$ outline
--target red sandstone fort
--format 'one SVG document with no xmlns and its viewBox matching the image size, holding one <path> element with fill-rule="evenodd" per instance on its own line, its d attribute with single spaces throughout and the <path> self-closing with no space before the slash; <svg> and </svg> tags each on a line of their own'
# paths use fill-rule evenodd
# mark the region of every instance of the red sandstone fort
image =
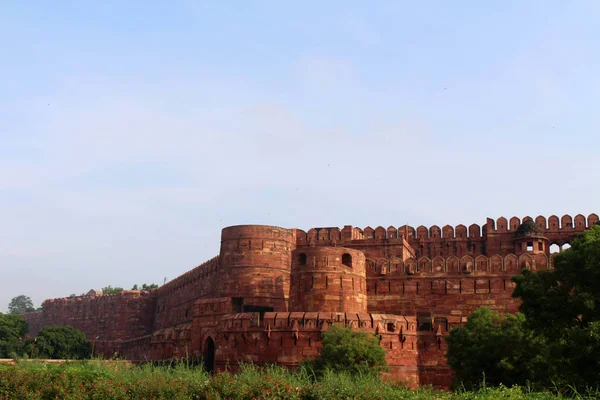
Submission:
<svg viewBox="0 0 600 400">
<path fill-rule="evenodd" d="M 484 225 L 429 227 L 356 228 L 351 226 L 314 228 L 307 231 L 257 225 L 232 226 L 222 229 L 220 254 L 159 288 L 148 291 L 127 291 L 114 295 L 96 295 L 45 300 L 42 312 L 25 314 L 34 335 L 45 325 L 69 325 L 84 331 L 90 340 L 95 340 L 97 351 L 107 356 L 117 355 L 133 360 L 159 360 L 184 357 L 202 359 L 208 370 L 234 368 L 241 361 L 259 364 L 270 362 L 295 367 L 304 359 L 318 354 L 323 334 L 331 324 L 343 324 L 357 330 L 375 333 L 386 350 L 390 377 L 408 382 L 412 386 L 428 384 L 447 388 L 451 375 L 445 357 L 446 345 L 443 338 L 452 326 L 464 323 L 468 314 L 481 305 L 503 312 L 517 312 L 519 301 L 511 297 L 513 286 L 510 278 L 525 268 L 535 271 L 552 267 L 551 246 L 562 248 L 588 227 L 598 223 L 598 214 L 584 215 L 556 217 L 489 219 Z"/>
</svg>

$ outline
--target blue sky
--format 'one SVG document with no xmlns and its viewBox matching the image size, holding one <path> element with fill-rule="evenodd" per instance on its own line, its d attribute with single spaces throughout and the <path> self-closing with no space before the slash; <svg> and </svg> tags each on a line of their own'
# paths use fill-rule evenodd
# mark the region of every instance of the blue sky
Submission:
<svg viewBox="0 0 600 400">
<path fill-rule="evenodd" d="M 593 1 L 498 1 L 350 2 L 202 1 L 162 2 L 112 1 L 46 2 L 2 2 L 0 18 L 0 311 L 18 294 L 29 294 L 37 305 L 45 298 L 65 296 L 108 285 L 127 287 L 171 279 L 218 253 L 221 227 L 255 222 L 306 229 L 315 226 L 385 226 L 484 223 L 486 217 L 590 213 L 598 212 L 600 121 L 600 3 Z"/>
</svg>

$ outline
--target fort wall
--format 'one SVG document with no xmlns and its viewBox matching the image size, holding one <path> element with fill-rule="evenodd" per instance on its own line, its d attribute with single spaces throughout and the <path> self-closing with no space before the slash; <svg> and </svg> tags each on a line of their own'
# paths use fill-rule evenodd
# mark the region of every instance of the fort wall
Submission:
<svg viewBox="0 0 600 400">
<path fill-rule="evenodd" d="M 158 330 L 181 324 L 192 322 L 194 302 L 199 299 L 206 298 L 213 298 L 217 297 L 217 290 L 219 279 L 219 274 L 221 273 L 219 256 L 209 260 L 180 276 L 172 280 L 155 290 L 156 301 L 156 305 L 153 330 Z"/>
<path fill-rule="evenodd" d="M 511 277 L 520 273 L 522 269 L 538 270 L 550 268 L 552 259 L 543 254 L 523 254 L 518 257 L 512 253 L 504 257 L 497 255 L 490 257 L 482 255 L 474 257 L 467 255 L 460 258 L 452 256 L 447 258 L 439 257 L 432 259 L 425 257 L 417 259 L 411 257 L 403 261 L 396 259 L 367 260 L 367 291 L 369 312 L 389 313 L 407 315 L 414 313 L 430 313 L 466 316 L 480 306 L 486 306 L 501 312 L 517 312 L 519 301 L 511 297 L 514 286 Z"/>
<path fill-rule="evenodd" d="M 72 326 L 84 332 L 89 339 L 99 336 L 103 341 L 114 341 L 123 340 L 151 333 L 154 314 L 155 297 L 153 293 L 146 291 L 124 291 L 118 294 L 98 296 L 50 299 L 43 302 L 42 312 L 25 314 L 24 318 L 30 323 L 30 334 L 35 335 L 46 325 Z"/>
<path fill-rule="evenodd" d="M 233 297 L 239 299 L 239 311 L 253 307 L 275 310 L 287 310 L 290 285 L 291 263 L 291 256 L 295 246 L 295 231 L 274 226 L 252 225 L 240 225 L 222 229 L 220 259 L 221 268 L 218 283 L 215 287 L 218 297 Z"/>
<path fill-rule="evenodd" d="M 367 312 L 367 289 L 365 263 L 365 256 L 361 251 L 340 247 L 315 247 L 313 248 L 303 248 L 294 252 L 292 263 L 291 292 L 290 297 L 290 311 L 356 312 Z"/>
<path fill-rule="evenodd" d="M 313 228 L 306 232 L 298 230 L 296 236 L 297 246 L 341 246 L 354 248 L 375 246 L 383 248 L 393 247 L 403 238 L 412 249 L 414 257 L 426 256 L 430 258 L 441 256 L 487 255 L 499 254 L 504 256 L 514 252 L 513 237 L 520 224 L 529 219 L 534 220 L 544 236 L 548 238 L 550 244 L 564 245 L 571 242 L 575 236 L 599 222 L 598 214 L 592 213 L 587 218 L 580 213 L 574 218 L 567 214 L 559 218 L 554 215 L 548 218 L 539 216 L 534 219 L 527 216 L 522 219 L 514 216 L 508 220 L 502 216 L 496 220 L 488 218 L 485 225 L 471 224 L 468 228 L 461 224 L 454 227 L 446 225 L 441 228 L 436 225 L 430 227 L 420 226 L 416 228 L 406 225 L 396 228 L 392 226 L 385 228 L 381 226 L 374 229 L 368 226 L 363 229 L 346 225 L 341 231 L 338 227 Z"/>
<path fill-rule="evenodd" d="M 418 332 L 417 318 L 394 315 L 358 313 L 304 312 L 284 312 L 282 313 L 267 313 L 262 320 L 257 319 L 255 314 L 236 314 L 226 316 L 220 321 L 215 339 L 216 362 L 215 366 L 217 370 L 231 369 L 235 371 L 239 362 L 251 362 L 255 364 L 275 363 L 292 368 L 297 367 L 304 359 L 316 357 L 320 352 L 323 334 L 334 324 L 352 327 L 354 330 L 376 334 L 380 345 L 386 349 L 386 360 L 389 367 L 388 378 L 405 382 L 412 387 L 429 384 L 439 387 L 449 387 L 451 373 L 445 362 L 444 355 L 447 348 L 442 338 L 447 333 L 448 323 L 438 323 L 432 331 L 424 335 Z"/>
<path fill-rule="evenodd" d="M 24 314 L 34 335 L 46 325 L 69 325 L 81 330 L 96 343 L 97 352 L 111 357 L 115 352 L 131 360 L 158 360 L 183 357 L 203 358 L 208 369 L 235 368 L 238 361 L 275 362 L 295 368 L 304 358 L 318 355 L 323 334 L 331 324 L 336 323 L 377 334 L 381 346 L 386 349 L 391 378 L 407 381 L 410 385 L 431 384 L 440 388 L 448 385 L 451 375 L 444 356 L 446 350 L 443 338 L 452 326 L 464 323 L 468 315 L 481 305 L 503 312 L 516 312 L 520 302 L 512 297 L 514 285 L 510 278 L 525 268 L 534 271 L 552 268 L 553 254 L 550 246 L 562 247 L 599 221 L 597 214 L 562 216 L 488 219 L 484 225 L 429 227 L 394 226 L 360 229 L 353 226 L 316 228 L 307 231 L 260 225 L 243 225 L 223 228 L 220 254 L 159 288 L 148 291 L 125 291 L 116 295 L 93 296 L 46 300 L 42 312 Z"/>
</svg>

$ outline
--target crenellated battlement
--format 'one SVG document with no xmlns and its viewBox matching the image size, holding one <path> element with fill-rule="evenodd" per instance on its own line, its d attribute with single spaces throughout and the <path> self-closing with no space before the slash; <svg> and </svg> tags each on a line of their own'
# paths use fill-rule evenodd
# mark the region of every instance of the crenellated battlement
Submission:
<svg viewBox="0 0 600 400">
<path fill-rule="evenodd" d="M 157 289 L 153 289 L 150 291 L 142 290 L 123 290 L 117 293 L 93 295 L 86 295 L 71 297 L 67 297 L 48 299 L 42 303 L 43 309 L 46 309 L 46 307 L 65 306 L 72 304 L 83 303 L 91 301 L 106 302 L 111 302 L 123 298 L 136 298 L 148 295 L 152 291 Z"/>
<path fill-rule="evenodd" d="M 132 338 L 151 332 L 154 306 L 156 298 L 154 291 L 129 290 L 114 294 L 50 299 L 43 302 L 42 312 L 25 316 L 26 320 L 32 323 L 31 333 L 35 334 L 46 325 L 68 325 L 84 331 L 90 337 L 100 336 L 105 340 L 120 340 Z"/>
<path fill-rule="evenodd" d="M 212 278 L 218 272 L 219 266 L 219 256 L 216 256 L 168 282 L 157 289 L 156 289 L 159 296 L 165 296 L 170 294 L 177 290 L 178 290 L 187 285 L 192 284 L 200 279 Z"/>
<path fill-rule="evenodd" d="M 392 243 L 402 239 L 409 240 L 418 239 L 418 240 L 441 239 L 457 239 L 478 238 L 482 237 L 482 228 L 476 224 L 471 224 L 468 228 L 461 224 L 454 227 L 447 225 L 441 229 L 436 224 L 430 227 L 420 226 L 416 228 L 408 225 L 404 225 L 397 228 L 393 226 L 386 228 L 379 226 L 374 229 L 368 226 L 363 229 L 356 227 L 346 226 L 342 229 L 336 228 L 312 228 L 306 232 L 298 229 L 296 234 L 298 246 L 309 245 L 313 242 L 329 242 L 366 241 L 377 241 L 388 240 Z"/>
<path fill-rule="evenodd" d="M 483 226 L 472 224 L 468 226 L 461 224 L 455 226 L 445 225 L 440 228 L 437 224 L 430 227 L 421 225 L 416 228 L 406 225 L 398 227 L 390 226 L 386 228 L 379 226 L 375 228 L 368 226 L 363 229 L 347 225 L 341 229 L 336 227 L 312 228 L 307 231 L 296 230 L 296 244 L 297 248 L 320 246 L 339 246 L 360 249 L 369 257 L 379 250 L 373 250 L 374 246 L 388 249 L 387 252 L 402 253 L 401 258 L 429 256 L 429 258 L 454 256 L 461 257 L 468 255 L 475 257 L 479 255 L 490 256 L 496 254 L 504 256 L 513 253 L 519 255 L 528 244 L 527 242 L 519 244 L 515 243 L 515 234 L 524 221 L 533 220 L 539 229 L 539 236 L 548 242 L 541 245 L 539 250 L 550 256 L 549 247 L 554 244 L 561 246 L 572 241 L 580 233 L 599 222 L 598 214 L 590 214 L 587 218 L 580 213 L 573 218 L 569 215 L 565 215 L 560 218 L 554 215 L 548 218 L 539 216 L 534 219 L 528 216 L 523 218 L 513 217 L 508 220 L 502 216 L 496 220 L 489 218 Z"/>
<path fill-rule="evenodd" d="M 244 331 L 254 327 L 269 333 L 278 331 L 319 332 L 326 331 L 331 325 L 338 324 L 342 326 L 351 327 L 357 330 L 378 333 L 392 332 L 417 335 L 417 320 L 415 316 L 407 316 L 387 314 L 372 314 L 365 312 L 358 313 L 344 312 L 266 312 L 262 318 L 258 313 L 247 313 L 229 314 L 222 318 L 217 329 L 222 332 Z M 442 328 L 444 332 L 449 328 L 445 323 Z M 455 323 L 460 323 L 459 317 Z"/>
<path fill-rule="evenodd" d="M 409 316 L 393 314 L 322 312 L 274 312 L 265 314 L 262 319 L 257 313 L 231 314 L 222 318 L 216 330 L 215 341 L 219 344 L 216 350 L 220 356 L 216 364 L 217 369 L 234 368 L 241 362 L 251 362 L 256 364 L 275 363 L 295 368 L 307 357 L 317 357 L 322 346 L 323 334 L 334 325 L 339 325 L 349 327 L 356 331 L 367 332 L 376 335 L 380 346 L 386 349 L 386 360 L 389 367 L 388 378 L 403 381 L 410 386 L 415 387 L 421 384 L 430 384 L 438 386 L 445 386 L 449 385 L 450 372 L 445 362 L 444 355 L 447 349 L 443 337 L 451 326 L 463 323 L 461 318 L 430 315 L 425 322 L 427 329 L 423 329 L 423 321 L 413 315 Z M 421 354 L 427 355 L 428 363 L 422 374 L 419 367 Z"/>
<path fill-rule="evenodd" d="M 307 232 L 296 229 L 297 245 L 306 245 L 313 241 L 318 242 L 365 240 L 391 240 L 399 238 L 425 240 L 475 239 L 484 237 L 488 234 L 495 233 L 515 232 L 523 221 L 534 219 L 528 216 L 521 219 L 515 216 L 508 220 L 502 216 L 496 220 L 489 218 L 483 226 L 473 223 L 468 228 L 462 224 L 455 226 L 445 225 L 441 228 L 437 225 L 426 227 L 422 225 L 415 228 L 409 225 L 404 225 L 397 228 L 393 226 L 386 227 L 380 226 L 373 228 L 369 226 L 362 229 L 357 227 L 346 226 L 342 229 L 335 227 L 311 228 Z M 599 222 L 598 214 L 592 213 L 587 218 L 580 213 L 573 218 L 567 214 L 560 218 L 554 215 L 547 219 L 542 216 L 536 217 L 534 221 L 545 232 L 573 232 L 588 229 Z"/>
<path fill-rule="evenodd" d="M 319 354 L 323 335 L 334 323 L 375 334 L 385 351 L 392 378 L 407 381 L 409 385 L 429 384 L 448 388 L 451 374 L 444 355 L 446 349 L 443 337 L 453 325 L 462 324 L 477 307 L 486 306 L 503 313 L 516 313 L 520 303 L 512 295 L 515 284 L 511 278 L 525 269 L 535 271 L 552 268 L 555 251 L 561 251 L 579 235 L 599 222 L 598 214 L 569 216 L 488 218 L 483 225 L 383 226 L 359 228 L 354 226 L 312 228 L 307 231 L 262 225 L 239 225 L 222 229 L 220 254 L 152 291 L 126 291 L 112 295 L 96 295 L 45 300 L 42 312 L 25 314 L 34 334 L 46 325 L 70 325 L 82 330 L 91 339 L 97 340 L 97 351 L 111 357 L 115 353 L 133 360 L 160 360 L 190 356 L 203 361 L 208 370 L 234 368 L 240 361 L 258 364 L 274 362 L 294 368 L 305 359 Z"/>
</svg>

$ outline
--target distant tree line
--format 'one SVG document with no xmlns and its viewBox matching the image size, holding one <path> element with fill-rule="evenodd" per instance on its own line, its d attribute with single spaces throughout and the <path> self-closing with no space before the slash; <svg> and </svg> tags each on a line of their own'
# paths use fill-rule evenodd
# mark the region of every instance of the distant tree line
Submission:
<svg viewBox="0 0 600 400">
<path fill-rule="evenodd" d="M 154 289 L 159 287 L 156 283 L 148 284 L 145 283 L 141 285 L 136 284 L 135 283 L 131 289 L 132 290 L 149 290 Z M 121 287 L 113 287 L 109 285 L 103 288 L 102 289 L 102 294 L 117 294 L 125 290 Z"/>
<path fill-rule="evenodd" d="M 158 284 L 152 283 L 153 284 L 149 284 L 143 283 L 139 288 L 137 284 L 134 285 L 131 290 L 149 290 L 154 289 L 159 287 Z"/>
<path fill-rule="evenodd" d="M 108 295 L 121 293 L 125 289 L 121 287 L 113 287 L 109 284 L 108 286 L 101 288 L 102 294 L 106 294 Z M 134 284 L 130 290 L 146 290 L 148 291 L 159 287 L 158 284 L 153 283 L 151 284 L 144 283 L 143 285 Z M 72 298 L 83 296 L 86 294 L 76 295 L 78 294 L 71 294 L 67 297 Z"/>
</svg>

